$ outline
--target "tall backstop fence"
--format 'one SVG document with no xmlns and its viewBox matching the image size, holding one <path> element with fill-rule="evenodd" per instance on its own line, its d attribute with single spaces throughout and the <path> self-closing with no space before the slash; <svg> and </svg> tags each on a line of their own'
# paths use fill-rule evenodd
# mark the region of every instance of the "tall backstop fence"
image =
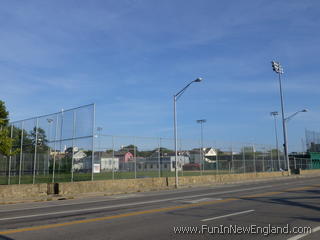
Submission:
<svg viewBox="0 0 320 240">
<path fill-rule="evenodd" d="M 18 184 L 86 180 L 93 179 L 93 173 L 94 137 L 95 105 L 91 104 L 72 109 L 64 110 L 57 113 L 27 119 L 10 123 L 10 135 L 13 140 L 12 156 L 0 156 L 0 184 Z"/>
<path fill-rule="evenodd" d="M 230 143 L 206 140 L 201 145 L 199 139 L 178 139 L 178 155 L 176 160 L 173 139 L 169 138 L 159 138 L 115 136 L 102 134 L 102 128 L 95 128 L 95 106 L 93 104 L 67 110 L 63 110 L 57 113 L 10 123 L 10 135 L 14 142 L 12 150 L 12 156 L 0 156 L 0 184 L 16 184 L 62 182 L 67 182 L 88 180 L 121 179 L 156 177 L 168 177 L 175 176 L 175 169 L 177 168 L 179 176 L 192 176 L 226 174 L 233 174 L 280 171 L 288 169 L 282 152 L 269 145 L 250 143 Z M 310 169 L 314 165 L 309 159 L 301 158 L 292 158 L 290 162 L 290 169 Z"/>
</svg>

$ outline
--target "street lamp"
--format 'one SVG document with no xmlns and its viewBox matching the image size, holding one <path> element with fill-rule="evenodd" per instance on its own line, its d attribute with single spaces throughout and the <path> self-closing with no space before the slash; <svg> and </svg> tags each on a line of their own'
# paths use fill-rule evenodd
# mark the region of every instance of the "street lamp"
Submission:
<svg viewBox="0 0 320 240">
<path fill-rule="evenodd" d="M 300 113 L 308 112 L 308 110 L 307 109 L 303 109 L 299 111 L 298 111 L 291 115 L 286 118 L 285 119 L 286 122 L 288 122 L 295 116 Z"/>
<path fill-rule="evenodd" d="M 206 123 L 206 119 L 202 119 L 195 121 L 201 125 L 201 145 L 200 156 L 200 160 L 202 164 L 202 172 L 200 173 L 204 172 L 204 161 L 203 146 L 203 123 Z"/>
<path fill-rule="evenodd" d="M 273 71 L 277 73 L 278 75 L 279 84 L 280 92 L 281 107 L 282 119 L 283 130 L 284 142 L 284 152 L 285 160 L 287 164 L 288 169 L 288 173 L 290 176 L 290 167 L 289 163 L 288 150 L 286 128 L 286 123 L 284 113 L 283 92 L 282 94 L 281 74 L 284 74 L 283 69 L 279 62 L 273 61 L 272 60 L 272 65 Z"/>
<path fill-rule="evenodd" d="M 174 137 L 175 155 L 175 187 L 178 188 L 178 176 L 177 159 L 177 125 L 176 108 L 176 103 L 177 101 L 190 85 L 195 82 L 201 82 L 202 80 L 202 78 L 198 78 L 192 81 L 188 84 L 181 90 L 176 94 L 173 96 L 174 104 Z"/>
<path fill-rule="evenodd" d="M 278 143 L 277 125 L 276 117 L 279 113 L 276 111 L 272 112 L 269 114 L 274 117 L 274 123 L 275 131 L 276 145 L 277 155 L 278 161 L 278 165 L 280 171 L 281 166 L 280 161 L 280 157 Z"/>
<path fill-rule="evenodd" d="M 300 113 L 303 113 L 309 111 L 307 109 L 303 109 L 301 110 L 296 112 L 289 116 L 284 119 L 284 120 L 286 124 L 295 116 Z M 289 163 L 289 156 L 288 158 L 288 165 Z M 289 170 L 289 167 L 288 168 Z"/>
</svg>

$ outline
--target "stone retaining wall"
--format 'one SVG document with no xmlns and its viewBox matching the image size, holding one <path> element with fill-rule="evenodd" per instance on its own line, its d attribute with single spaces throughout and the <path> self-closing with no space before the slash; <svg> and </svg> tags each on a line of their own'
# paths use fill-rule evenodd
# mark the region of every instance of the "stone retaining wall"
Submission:
<svg viewBox="0 0 320 240">
<path fill-rule="evenodd" d="M 300 174 L 302 175 L 315 174 L 320 174 L 320 169 L 313 169 L 311 170 L 300 170 Z"/>
<path fill-rule="evenodd" d="M 13 202 L 17 200 L 38 199 L 45 198 L 47 197 L 48 189 L 48 185 L 46 184 L 22 184 L 20 185 L 0 185 L 0 203 L 4 202 L 8 203 Z"/>
<path fill-rule="evenodd" d="M 22 200 L 28 200 L 32 199 L 37 200 L 44 200 L 52 195 L 57 194 L 61 196 L 73 196 L 81 194 L 91 193 L 117 194 L 122 193 L 139 192 L 175 188 L 175 177 L 170 177 L 168 178 L 154 178 L 132 179 L 109 180 L 89 181 L 66 183 L 31 184 L 11 185 L 0 185 L 0 203 Z M 287 172 L 264 172 L 262 173 L 230 174 L 194 176 L 189 176 L 179 177 L 179 186 L 194 186 L 216 184 L 238 182 L 258 179 L 280 177 L 289 175 Z M 302 171 L 302 174 L 308 174 L 309 172 Z"/>
</svg>

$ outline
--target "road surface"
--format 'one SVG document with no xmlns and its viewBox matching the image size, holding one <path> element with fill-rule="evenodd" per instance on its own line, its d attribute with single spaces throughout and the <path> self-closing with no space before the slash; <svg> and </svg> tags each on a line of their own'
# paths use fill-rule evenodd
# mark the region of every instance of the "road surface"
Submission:
<svg viewBox="0 0 320 240">
<path fill-rule="evenodd" d="M 0 239 L 32 240 L 39 239 L 61 239 L 72 240 L 93 239 L 97 240 L 114 239 L 265 239 L 279 239 L 302 240 L 320 239 L 320 177 L 298 178 L 286 178 L 239 184 L 230 184 L 208 187 L 187 188 L 175 190 L 108 196 L 89 197 L 80 199 L 0 205 Z"/>
</svg>

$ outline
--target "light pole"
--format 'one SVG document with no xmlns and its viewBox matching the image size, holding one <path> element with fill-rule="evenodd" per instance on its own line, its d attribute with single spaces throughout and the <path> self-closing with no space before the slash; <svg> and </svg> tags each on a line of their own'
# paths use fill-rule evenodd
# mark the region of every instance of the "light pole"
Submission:
<svg viewBox="0 0 320 240">
<path fill-rule="evenodd" d="M 178 188 L 178 176 L 177 159 L 177 125 L 176 108 L 176 103 L 177 101 L 190 85 L 195 82 L 201 82 L 202 80 L 202 78 L 198 78 L 192 81 L 188 84 L 181 90 L 176 94 L 173 96 L 174 106 L 174 138 L 175 156 L 175 187 Z"/>
<path fill-rule="evenodd" d="M 202 164 L 202 170 L 201 175 L 204 171 L 204 161 L 203 146 L 203 123 L 206 123 L 206 119 L 202 119 L 195 121 L 200 124 L 201 128 L 201 143 L 200 156 L 200 160 Z"/>
<path fill-rule="evenodd" d="M 283 96 L 282 89 L 281 74 L 284 74 L 283 69 L 279 62 L 271 61 L 272 65 L 273 71 L 277 73 L 278 75 L 279 84 L 280 92 L 281 107 L 282 117 L 283 130 L 284 142 L 284 153 L 286 164 L 287 162 L 288 173 L 290 176 L 290 169 L 288 153 L 287 137 L 286 124 L 284 113 L 284 109 Z"/>
<path fill-rule="evenodd" d="M 301 110 L 296 112 L 289 116 L 284 119 L 286 124 L 295 116 L 300 113 L 303 113 L 309 111 L 307 109 L 303 109 Z M 289 165 L 289 161 L 288 159 L 288 163 Z M 296 164 L 295 167 L 296 169 Z M 289 160 L 289 157 L 288 158 Z"/>
<path fill-rule="evenodd" d="M 280 171 L 281 166 L 280 159 L 280 157 L 278 144 L 278 140 L 277 125 L 276 117 L 279 113 L 276 111 L 272 112 L 269 114 L 274 117 L 274 124 L 275 130 L 276 146 L 277 154 L 278 164 L 279 164 L 278 166 Z"/>
</svg>

